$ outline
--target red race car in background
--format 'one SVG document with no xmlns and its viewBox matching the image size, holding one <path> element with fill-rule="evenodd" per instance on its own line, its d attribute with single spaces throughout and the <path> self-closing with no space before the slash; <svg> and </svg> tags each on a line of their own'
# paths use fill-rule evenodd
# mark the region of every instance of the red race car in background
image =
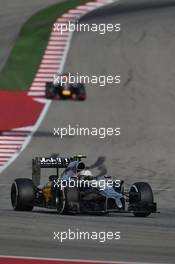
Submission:
<svg viewBox="0 0 175 264">
<path fill-rule="evenodd" d="M 46 82 L 45 95 L 47 99 L 64 99 L 81 100 L 85 100 L 86 98 L 86 92 L 85 85 L 82 83 L 71 83 L 69 80 L 69 74 L 65 74 L 59 75 L 58 73 L 58 75 L 54 77 L 54 81 L 52 82 Z"/>
</svg>

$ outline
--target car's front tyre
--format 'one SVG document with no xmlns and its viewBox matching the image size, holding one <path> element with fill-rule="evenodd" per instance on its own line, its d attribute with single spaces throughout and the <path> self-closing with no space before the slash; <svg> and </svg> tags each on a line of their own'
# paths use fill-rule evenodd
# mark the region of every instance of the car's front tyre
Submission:
<svg viewBox="0 0 175 264">
<path fill-rule="evenodd" d="M 150 185 L 148 183 L 144 182 L 135 182 L 131 187 L 129 195 L 130 206 L 134 208 L 136 208 L 133 213 L 135 217 L 145 217 L 149 216 L 152 212 L 151 206 L 154 204 L 154 199 L 152 189 Z"/>
</svg>

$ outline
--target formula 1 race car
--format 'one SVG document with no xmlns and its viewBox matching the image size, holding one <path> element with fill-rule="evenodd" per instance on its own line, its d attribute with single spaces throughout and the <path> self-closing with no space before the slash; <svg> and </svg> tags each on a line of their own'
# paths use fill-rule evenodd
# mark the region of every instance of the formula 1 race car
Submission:
<svg viewBox="0 0 175 264">
<path fill-rule="evenodd" d="M 145 182 L 137 182 L 132 185 L 128 191 L 125 191 L 123 185 L 123 181 L 115 181 L 111 178 L 107 176 L 102 178 L 94 177 L 90 171 L 86 169 L 84 162 L 81 161 L 85 156 L 80 155 L 73 157 L 65 158 L 57 156 L 45 157 L 36 157 L 32 163 L 32 179 L 22 178 L 15 179 L 11 188 L 11 202 L 14 210 L 19 211 L 31 211 L 34 206 L 42 207 L 50 209 L 56 209 L 59 214 L 72 213 L 74 214 L 79 213 L 97 214 L 114 213 L 132 213 L 138 217 L 145 217 L 157 211 L 157 206 L 154 202 L 153 193 L 149 184 Z M 50 175 L 48 182 L 44 185 L 40 185 L 41 172 L 41 168 L 56 168 L 57 173 L 54 175 Z M 60 175 L 59 174 L 60 167 L 64 169 Z"/>
<path fill-rule="evenodd" d="M 71 83 L 70 80 L 70 74 L 64 74 L 60 75 L 58 73 L 55 77 L 54 75 L 54 81 L 52 82 L 46 82 L 45 93 L 46 98 L 49 99 L 66 99 L 81 100 L 85 100 L 86 98 L 86 92 L 85 87 L 83 83 Z"/>
</svg>

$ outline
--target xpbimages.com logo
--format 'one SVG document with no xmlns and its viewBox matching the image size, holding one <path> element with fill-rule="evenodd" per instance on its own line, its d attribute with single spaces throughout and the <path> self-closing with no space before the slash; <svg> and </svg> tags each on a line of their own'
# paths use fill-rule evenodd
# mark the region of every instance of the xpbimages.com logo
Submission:
<svg viewBox="0 0 175 264">
<path fill-rule="evenodd" d="M 69 228 L 67 231 L 55 232 L 53 232 L 53 239 L 58 241 L 58 242 L 62 243 L 67 240 L 82 240 L 80 241 L 87 240 L 94 240 L 98 242 L 103 243 L 107 242 L 109 240 L 119 240 L 121 237 L 121 235 L 119 231 L 117 232 L 107 231 L 109 232 L 104 231 L 98 232 L 94 231 L 88 232 L 90 231 L 80 231 L 78 228 L 74 231 Z"/>
</svg>

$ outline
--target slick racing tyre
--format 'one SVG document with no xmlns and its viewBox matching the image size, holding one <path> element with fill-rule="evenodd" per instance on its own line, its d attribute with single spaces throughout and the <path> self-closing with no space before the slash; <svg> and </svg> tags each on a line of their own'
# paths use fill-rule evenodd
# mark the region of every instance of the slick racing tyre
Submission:
<svg viewBox="0 0 175 264">
<path fill-rule="evenodd" d="M 77 87 L 75 89 L 77 97 L 77 98 L 79 101 L 83 101 L 86 100 L 86 90 L 84 84 L 77 84 Z"/>
<path fill-rule="evenodd" d="M 11 201 L 13 209 L 17 211 L 31 211 L 33 208 L 34 204 L 35 192 L 35 188 L 32 180 L 30 179 L 20 178 L 18 179 L 14 179 L 16 180 L 12 183 L 11 192 Z"/>
<path fill-rule="evenodd" d="M 137 202 L 139 205 L 139 203 L 144 205 L 146 206 L 150 204 L 153 204 L 153 193 L 151 188 L 149 184 L 144 182 L 137 182 L 132 185 L 130 190 L 129 199 L 131 204 L 134 203 L 137 207 Z M 137 209 L 133 214 L 137 217 L 146 217 L 151 214 L 151 210 L 147 210 L 143 209 L 146 207 L 142 207 L 144 208 L 140 208 L 137 212 Z M 134 195 L 134 193 L 139 194 L 139 197 Z M 139 212 L 140 211 L 142 212 Z"/>
</svg>

